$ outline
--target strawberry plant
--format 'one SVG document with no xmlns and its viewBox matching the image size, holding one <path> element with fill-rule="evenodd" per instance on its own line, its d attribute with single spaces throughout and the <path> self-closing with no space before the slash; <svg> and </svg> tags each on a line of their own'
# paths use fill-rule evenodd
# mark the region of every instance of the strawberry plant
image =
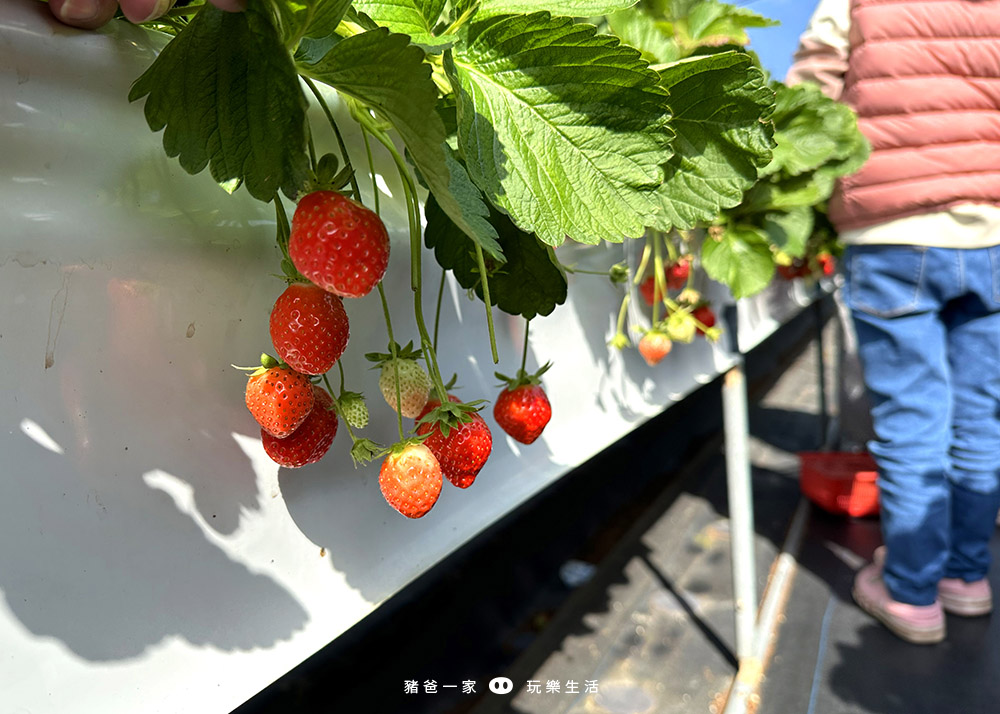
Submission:
<svg viewBox="0 0 1000 714">
<path fill-rule="evenodd" d="M 651 365 L 699 334 L 715 341 L 721 333 L 695 286 L 703 274 L 726 284 L 737 298 L 759 291 L 770 281 L 777 263 L 803 256 L 817 206 L 827 199 L 835 178 L 858 167 L 866 149 L 850 113 L 813 92 L 769 82 L 747 45 L 746 28 L 770 24 L 757 13 L 712 0 L 561 0 L 543 4 L 519 0 L 251 0 L 243 13 L 227 13 L 197 1 L 171 11 L 152 26 L 173 36 L 128 96 L 143 101 L 147 124 L 162 135 L 163 149 L 191 174 L 206 170 L 227 191 L 245 190 L 258 200 L 273 204 L 281 273 L 288 286 L 271 311 L 271 340 L 284 363 L 270 367 L 327 396 L 306 395 L 272 437 L 294 439 L 317 403 L 329 401 L 352 440 L 351 454 L 359 464 L 383 456 L 381 482 L 386 501 L 411 518 L 426 514 L 440 490 L 441 471 L 462 486 L 483 464 L 449 457 L 449 434 L 482 433 L 477 401 L 453 403 L 425 311 L 423 260 L 430 256 L 483 305 L 484 337 L 497 363 L 493 309 L 526 319 L 549 314 L 567 300 L 568 274 L 583 272 L 561 262 L 557 248 L 567 240 L 585 244 L 644 240 L 641 263 L 633 273 L 620 263 L 604 274 L 627 286 L 612 345 L 630 344 L 623 320 L 634 287 L 651 310 L 638 349 Z M 372 149 L 390 156 L 401 182 L 409 231 L 408 260 L 416 345 L 398 346 L 382 280 L 388 269 L 390 244 L 374 189 L 372 206 L 363 205 L 364 171 L 355 166 L 326 98 L 336 94 L 360 129 L 373 186 Z M 347 347 L 348 324 L 342 300 L 377 299 L 381 302 L 389 349 L 371 357 L 380 369 L 379 389 L 396 415 L 399 439 L 388 449 L 354 433 L 368 425 L 368 407 L 360 393 L 346 389 L 341 357 Z M 524 444 L 535 440 L 552 413 L 536 374 L 528 375 L 522 367 L 500 395 L 494 413 L 501 427 Z M 317 156 L 316 137 L 322 132 L 336 138 L 340 153 Z M 310 99 L 322 110 L 326 124 L 313 125 L 306 112 Z M 416 436 L 406 434 L 402 418 L 417 418 Z M 335 392 L 327 374 L 337 365 L 341 388 Z M 297 204 L 289 222 L 285 202 Z"/>
</svg>

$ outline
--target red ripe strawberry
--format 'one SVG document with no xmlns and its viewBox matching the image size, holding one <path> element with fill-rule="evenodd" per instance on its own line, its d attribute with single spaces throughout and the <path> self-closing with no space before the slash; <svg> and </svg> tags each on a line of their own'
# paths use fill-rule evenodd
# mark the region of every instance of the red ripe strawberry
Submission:
<svg viewBox="0 0 1000 714">
<path fill-rule="evenodd" d="M 834 273 L 836 266 L 836 261 L 832 254 L 827 251 L 822 251 L 816 257 L 817 266 L 824 276 L 829 276 Z"/>
<path fill-rule="evenodd" d="M 655 280 L 654 276 L 648 276 L 639 287 L 639 291 L 647 305 L 652 306 L 657 300 L 658 296 L 655 287 Z"/>
<path fill-rule="evenodd" d="M 495 420 L 506 433 L 520 443 L 530 444 L 538 438 L 551 418 L 551 405 L 543 388 L 537 383 L 528 382 L 513 385 L 509 384 L 499 395 L 495 402 L 493 412 Z"/>
<path fill-rule="evenodd" d="M 296 283 L 288 286 L 275 303 L 270 316 L 270 335 L 278 355 L 295 370 L 308 375 L 320 375 L 330 370 L 346 349 L 349 336 L 349 324 L 342 298 L 314 285 Z"/>
<path fill-rule="evenodd" d="M 638 350 L 649 366 L 653 366 L 660 362 L 671 350 L 672 346 L 672 342 L 666 334 L 653 330 L 644 334 L 638 345 Z"/>
<path fill-rule="evenodd" d="M 333 408 L 333 400 L 327 391 L 313 385 L 314 403 L 313 408 L 303 423 L 291 434 L 285 438 L 277 439 L 261 428 L 261 437 L 265 451 L 272 460 L 284 467 L 296 468 L 319 461 L 329 449 L 335 437 L 339 422 Z"/>
<path fill-rule="evenodd" d="M 439 497 L 443 483 L 441 468 L 437 460 L 428 447 L 420 443 L 409 442 L 388 454 L 382 464 L 379 477 L 380 489 L 386 501 L 395 509 L 408 518 L 420 518 L 431 509 Z"/>
<path fill-rule="evenodd" d="M 686 285 L 690 272 L 690 259 L 687 257 L 681 257 L 676 261 L 666 266 L 665 271 L 666 282 L 669 290 L 677 290 L 682 289 Z"/>
<path fill-rule="evenodd" d="M 796 268 L 792 265 L 787 265 L 777 264 L 776 269 L 777 273 L 785 280 L 793 280 L 797 275 Z"/>
<path fill-rule="evenodd" d="M 462 416 L 452 418 L 442 415 L 443 420 L 419 423 L 416 430 L 417 435 L 428 435 L 423 441 L 438 460 L 443 475 L 454 485 L 460 488 L 466 488 L 471 485 L 489 457 L 492 447 L 492 434 L 484 419 L 474 411 L 464 411 Z M 433 410 L 441 406 L 440 400 L 430 399 L 418 417 L 418 422 Z M 449 401 L 456 403 L 461 403 L 456 397 L 449 395 Z"/>
<path fill-rule="evenodd" d="M 703 325 L 707 328 L 713 327 L 716 323 L 716 316 L 714 312 L 708 304 L 704 304 L 692 310 L 692 316 Z M 696 329 L 698 334 L 704 335 L 705 333 L 701 326 L 697 326 Z"/>
<path fill-rule="evenodd" d="M 277 366 L 266 369 L 262 368 L 253 373 L 248 380 L 245 397 L 247 407 L 263 430 L 278 438 L 284 438 L 296 430 L 310 414 L 314 404 L 313 386 L 305 375 L 299 373 L 286 366 Z"/>
<path fill-rule="evenodd" d="M 372 211 L 338 193 L 331 191 L 314 191 L 300 200 L 293 216 L 289 244 L 289 255 L 296 269 L 311 281 L 325 290 L 344 297 L 361 297 L 368 294 L 382 278 L 388 265 L 390 245 L 386 229 L 380 218 Z"/>
<path fill-rule="evenodd" d="M 777 272 L 784 280 L 793 280 L 799 277 L 802 277 L 808 274 L 808 265 L 802 259 L 795 259 L 791 265 L 777 265 Z"/>
</svg>

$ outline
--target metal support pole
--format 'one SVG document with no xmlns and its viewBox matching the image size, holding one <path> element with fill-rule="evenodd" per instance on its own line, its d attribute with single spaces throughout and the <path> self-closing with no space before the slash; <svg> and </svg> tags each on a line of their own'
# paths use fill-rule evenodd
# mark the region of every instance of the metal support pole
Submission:
<svg viewBox="0 0 1000 714">
<path fill-rule="evenodd" d="M 830 416 L 826 385 L 826 362 L 824 350 L 823 299 L 816 299 L 813 304 L 813 311 L 815 320 L 817 352 L 819 428 L 819 448 L 825 448 L 830 442 Z"/>
<path fill-rule="evenodd" d="M 749 453 L 748 401 L 743 366 L 739 363 L 725 375 L 722 393 L 732 558 L 736 633 L 736 655 L 742 668 L 745 661 L 753 656 L 754 648 L 756 612 L 756 583 L 754 549 L 754 526 Z"/>
<path fill-rule="evenodd" d="M 841 299 L 840 287 L 838 287 L 833 294 L 835 312 L 834 317 L 834 350 L 835 354 L 832 379 L 833 389 L 833 411 L 835 415 L 832 420 L 827 445 L 831 450 L 838 450 L 842 449 L 840 437 L 843 411 L 844 411 L 842 382 L 845 369 L 845 357 L 846 343 L 843 320 L 840 311 L 839 303 Z"/>
</svg>

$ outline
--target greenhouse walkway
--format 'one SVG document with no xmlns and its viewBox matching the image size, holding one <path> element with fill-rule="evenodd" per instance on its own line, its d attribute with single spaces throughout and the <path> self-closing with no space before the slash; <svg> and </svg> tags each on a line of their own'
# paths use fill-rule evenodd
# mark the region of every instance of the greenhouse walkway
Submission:
<svg viewBox="0 0 1000 714">
<path fill-rule="evenodd" d="M 777 621 L 776 642 L 765 661 L 758 688 L 742 707 L 725 706 L 736 668 L 724 458 L 718 443 L 688 466 L 674 491 L 665 493 L 632 526 L 585 585 L 579 587 L 506 674 L 515 684 L 510 696 L 485 695 L 471 711 L 475 714 L 656 714 L 747 711 L 763 714 L 991 714 L 1000 711 L 1000 618 L 948 619 L 948 638 L 940 645 L 920 647 L 902 642 L 857 608 L 849 595 L 854 574 L 880 542 L 878 520 L 835 516 L 799 502 L 797 452 L 817 449 L 821 442 L 816 342 L 812 342 L 765 392 L 752 402 L 750 413 L 756 531 L 758 594 L 783 548 L 793 547 L 793 577 Z M 805 528 L 790 540 L 788 527 L 797 508 L 805 510 Z M 826 339 L 827 365 L 832 364 L 833 339 Z M 993 586 L 1000 592 L 1000 571 L 993 571 Z M 999 538 L 993 552 L 1000 554 Z"/>
<path fill-rule="evenodd" d="M 939 646 L 917 647 L 899 641 L 857 608 L 849 597 L 853 574 L 879 543 L 878 520 L 836 517 L 803 504 L 798 485 L 798 452 L 818 449 L 829 432 L 820 411 L 817 317 L 830 318 L 829 306 L 796 319 L 747 357 L 758 598 L 777 562 L 791 563 L 791 577 L 778 602 L 774 643 L 756 677 L 745 666 L 739 681 L 755 685 L 748 698 L 728 696 L 737 671 L 729 528 L 719 384 L 707 386 L 566 478 L 433 570 L 362 623 L 237 710 L 236 714 L 265 714 L 288 711 L 353 711 L 383 714 L 931 714 L 996 714 L 1000 709 L 1000 634 L 996 618 L 965 621 L 949 618 L 949 638 Z M 833 324 L 827 321 L 823 341 L 826 367 L 834 364 Z M 509 684 L 505 694 L 491 692 L 490 683 Z M 833 376 L 827 368 L 827 394 L 833 394 Z"/>
</svg>

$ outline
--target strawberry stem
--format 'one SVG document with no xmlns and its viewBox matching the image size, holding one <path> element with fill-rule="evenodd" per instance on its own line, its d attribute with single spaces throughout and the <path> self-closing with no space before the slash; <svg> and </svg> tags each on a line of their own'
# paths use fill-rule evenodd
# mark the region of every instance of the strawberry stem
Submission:
<svg viewBox="0 0 1000 714">
<path fill-rule="evenodd" d="M 433 338 L 433 348 L 436 353 L 438 343 L 438 336 L 443 294 L 447 274 L 446 270 L 442 269 L 437 297 L 435 314 Z"/>
<path fill-rule="evenodd" d="M 664 235 L 664 240 L 667 248 L 669 259 L 671 263 L 677 263 L 679 256 L 676 247 L 671 239 Z"/>
<path fill-rule="evenodd" d="M 276 222 L 277 243 L 282 252 L 284 258 L 290 261 L 289 247 L 290 230 L 287 215 L 284 209 L 280 196 L 276 194 L 273 200 L 275 208 Z"/>
<path fill-rule="evenodd" d="M 639 285 L 642 281 L 651 253 L 651 249 L 648 238 L 644 245 L 642 254 L 633 281 L 633 285 Z"/>
<path fill-rule="evenodd" d="M 528 340 L 530 324 L 530 319 L 525 319 L 525 327 L 523 339 L 522 356 L 520 370 L 518 376 L 519 378 L 525 374 L 527 351 L 528 353 Z"/>
<path fill-rule="evenodd" d="M 381 447 L 368 439 L 358 439 L 353 430 L 349 422 L 344 416 L 341 410 L 340 402 L 334 395 L 332 387 L 326 374 L 324 374 L 323 379 L 327 390 L 333 399 L 341 423 L 343 423 L 352 441 L 352 447 L 351 454 L 356 467 L 360 462 L 359 458 L 355 455 L 355 447 L 364 442 L 364 444 L 370 446 L 369 451 L 373 451 L 374 447 Z M 341 368 L 341 374 L 343 378 L 343 371 Z M 343 392 L 343 383 L 342 386 L 341 393 Z"/>
<path fill-rule="evenodd" d="M 402 417 L 402 408 L 401 391 L 397 355 L 397 346 L 393 334 L 389 309 L 382 281 L 380 281 L 377 286 L 382 306 L 388 334 L 390 352 L 392 356 L 392 364 L 394 375 L 397 421 L 401 441 L 404 437 Z"/>
<path fill-rule="evenodd" d="M 426 326 L 422 309 L 421 236 L 418 201 L 415 184 L 403 158 L 389 137 L 378 126 L 368 124 L 367 128 L 373 137 L 381 143 L 391 155 L 395 163 L 403 185 L 408 217 L 410 242 L 411 272 L 411 288 L 414 293 L 414 314 L 421 341 L 422 350 L 435 391 L 440 401 L 444 403 L 448 401 L 447 392 L 437 363 L 436 352 Z M 362 115 L 365 122 L 369 121 L 368 115 Z"/>
<path fill-rule="evenodd" d="M 304 75 L 300 75 L 315 96 L 327 119 L 336 137 L 343 159 L 345 166 L 349 167 L 353 166 L 352 162 L 342 135 L 330 109 L 322 95 L 319 91 L 312 79 Z M 360 202 L 361 198 L 360 191 L 355 174 L 351 170 L 350 177 L 350 181 L 354 199 Z"/>
<path fill-rule="evenodd" d="M 478 269 L 482 283 L 483 289 L 483 297 L 486 309 L 487 323 L 491 349 L 491 353 L 494 364 L 499 363 L 492 312 L 492 307 L 489 290 L 489 285 L 483 252 L 480 244 L 476 241 L 475 246 Z"/>
<path fill-rule="evenodd" d="M 311 127 L 307 122 L 307 143 L 310 160 L 310 164 L 313 174 L 316 174 L 318 167 L 318 162 Z"/>
<path fill-rule="evenodd" d="M 661 237 L 659 233 L 654 232 L 652 238 L 653 242 L 654 264 L 654 298 L 658 296 L 665 300 L 667 295 L 666 288 L 664 270 L 664 265 L 662 256 Z M 655 324 L 659 319 L 659 314 L 660 300 L 654 300 L 652 310 L 652 322 Z"/>
<path fill-rule="evenodd" d="M 380 216 L 380 197 L 377 185 L 372 152 L 369 139 L 368 132 L 362 123 L 360 127 L 368 161 L 369 171 L 372 181 L 372 187 L 374 207 L 375 213 Z"/>
<path fill-rule="evenodd" d="M 571 266 L 561 265 L 562 269 L 571 274 L 599 275 L 598 276 L 608 277 L 609 273 L 607 270 L 603 271 L 580 269 Z"/>
<path fill-rule="evenodd" d="M 473 16 L 479 5 L 479 0 L 475 0 L 463 13 L 460 17 L 455 20 L 443 33 L 445 35 L 453 34 Z"/>
<path fill-rule="evenodd" d="M 628 339 L 624 331 L 627 309 L 630 302 L 630 293 L 625 292 L 619 311 L 616 326 L 616 333 L 612 342 L 617 346 L 624 347 Z"/>
</svg>

